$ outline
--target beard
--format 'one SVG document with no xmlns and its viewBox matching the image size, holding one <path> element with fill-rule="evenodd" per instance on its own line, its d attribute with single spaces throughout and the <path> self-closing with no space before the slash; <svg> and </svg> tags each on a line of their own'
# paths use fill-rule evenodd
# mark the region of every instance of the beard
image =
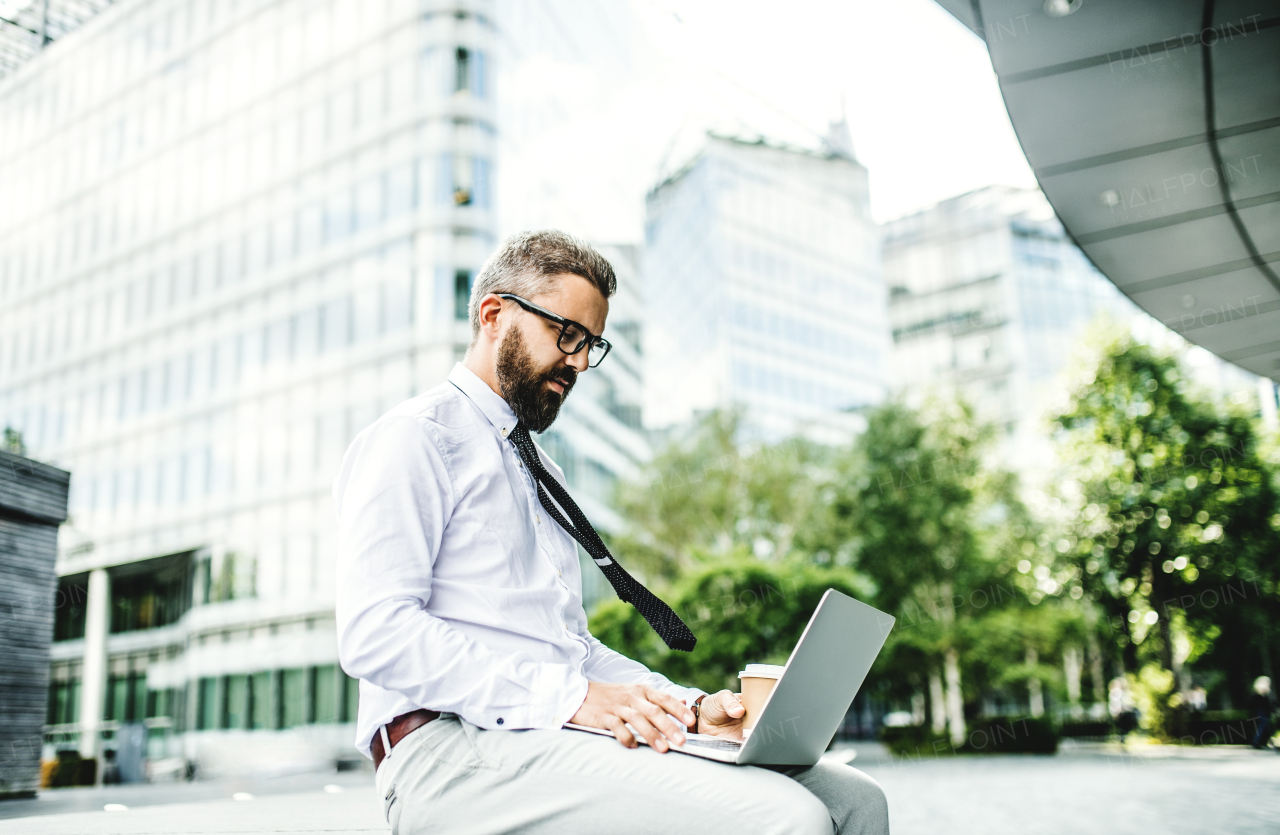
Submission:
<svg viewBox="0 0 1280 835">
<path fill-rule="evenodd" d="M 513 327 L 508 332 L 498 349 L 495 369 L 497 381 L 504 397 L 523 426 L 531 432 L 542 433 L 556 420 L 560 408 L 576 381 L 577 372 L 572 368 L 561 366 L 539 373 L 525 347 L 520 330 Z M 546 384 L 554 379 L 565 387 L 562 394 Z"/>
</svg>

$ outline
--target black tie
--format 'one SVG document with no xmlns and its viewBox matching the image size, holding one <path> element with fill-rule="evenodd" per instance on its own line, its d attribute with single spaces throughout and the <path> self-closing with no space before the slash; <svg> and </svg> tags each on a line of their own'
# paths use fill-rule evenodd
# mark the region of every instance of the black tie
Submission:
<svg viewBox="0 0 1280 835">
<path fill-rule="evenodd" d="M 644 587 L 616 562 L 588 520 L 558 481 L 544 469 L 528 431 L 523 425 L 517 425 L 508 436 L 533 477 L 541 505 L 591 556 L 610 582 L 619 598 L 634 605 L 645 619 L 670 648 L 688 652 L 694 649 L 696 637 L 670 607 Z M 572 524 L 564 518 L 547 495 L 548 491 L 572 519 Z"/>
</svg>

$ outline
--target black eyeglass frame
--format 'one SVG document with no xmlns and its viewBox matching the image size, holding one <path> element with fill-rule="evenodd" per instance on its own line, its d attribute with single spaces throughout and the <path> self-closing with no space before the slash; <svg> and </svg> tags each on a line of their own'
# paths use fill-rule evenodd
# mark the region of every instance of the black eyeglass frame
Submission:
<svg viewBox="0 0 1280 835">
<path fill-rule="evenodd" d="M 588 367 L 598 367 L 611 350 L 612 345 L 607 339 L 593 334 L 580 323 L 559 315 L 515 294 L 505 293 L 497 293 L 496 297 L 515 302 L 528 311 L 536 314 L 560 326 L 561 330 L 556 346 L 566 355 L 573 355 L 587 347 L 588 353 Z M 562 343 L 570 326 L 580 329 L 586 335 L 573 350 L 566 350 Z M 596 345 L 603 345 L 604 351 L 595 362 L 590 362 L 590 349 Z"/>
</svg>

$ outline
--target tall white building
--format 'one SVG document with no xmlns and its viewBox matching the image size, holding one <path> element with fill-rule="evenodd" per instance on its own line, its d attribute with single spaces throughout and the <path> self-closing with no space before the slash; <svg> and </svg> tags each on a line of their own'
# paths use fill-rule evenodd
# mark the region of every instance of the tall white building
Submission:
<svg viewBox="0 0 1280 835">
<path fill-rule="evenodd" d="M 491 194 L 496 118 L 490 68 L 496 25 L 487 0 L 131 0 L 111 7 L 0 82 L 0 423 L 22 431 L 31 455 L 72 470 L 71 522 L 63 529 L 49 740 L 93 754 L 122 743 L 119 727 L 145 724 L 150 756 L 194 756 L 215 771 L 225 752 L 328 759 L 348 748 L 356 691 L 338 668 L 332 615 L 334 532 L 330 485 L 343 450 L 356 432 L 394 404 L 443 380 L 470 338 L 464 310 L 471 279 L 497 241 Z"/>
<path fill-rule="evenodd" d="M 826 150 L 815 151 L 711 134 L 702 150 L 689 164 L 655 188 L 648 199 L 645 264 L 646 423 L 656 428 L 676 424 L 714 408 L 744 407 L 752 426 L 774 437 L 809 426 L 828 431 L 849 429 L 859 423 L 851 412 L 882 400 L 888 383 L 889 328 L 886 313 L 887 295 L 880 268 L 878 231 L 870 216 L 866 169 L 854 159 L 844 130 L 837 124 Z"/>
</svg>

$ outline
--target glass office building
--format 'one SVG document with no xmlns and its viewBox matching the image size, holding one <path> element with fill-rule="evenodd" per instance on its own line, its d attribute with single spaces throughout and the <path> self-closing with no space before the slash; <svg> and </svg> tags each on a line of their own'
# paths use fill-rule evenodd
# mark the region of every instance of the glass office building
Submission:
<svg viewBox="0 0 1280 835">
<path fill-rule="evenodd" d="M 892 362 L 895 383 L 915 399 L 930 392 L 958 394 L 977 407 L 981 417 L 1001 429 L 1003 457 L 1027 473 L 1042 469 L 1050 462 L 1051 449 L 1040 421 L 1052 383 L 1092 321 L 1105 314 L 1122 326 L 1149 330 L 1151 338 L 1160 339 L 1165 328 L 1150 320 L 1098 272 L 1068 237 L 1040 190 L 992 186 L 940 202 L 935 206 L 883 225 L 884 270 L 890 289 L 890 312 L 894 344 Z"/>
<path fill-rule="evenodd" d="M 496 42 L 495 78 L 501 92 L 497 102 L 500 141 L 497 145 L 495 191 L 498 228 L 501 236 L 528 229 L 560 228 L 590 239 L 615 268 L 619 288 L 610 300 L 607 333 L 614 347 L 603 365 L 580 377 L 558 420 L 538 441 L 564 469 L 573 496 L 597 528 L 616 531 L 621 522 L 611 505 L 617 480 L 634 476 L 651 451 L 640 423 L 642 400 L 642 317 L 641 252 L 632 239 L 620 218 L 640 219 L 644 184 L 634 191 L 618 184 L 619 173 L 636 165 L 625 144 L 594 121 L 602 105 L 634 80 L 634 9 L 629 3 L 601 3 L 596 0 L 555 0 L 551 2 L 495 0 L 500 32 Z M 585 608 L 614 593 L 598 568 L 580 550 Z M 577 152 L 589 148 L 587 158 Z"/>
<path fill-rule="evenodd" d="M 877 229 L 870 216 L 866 169 L 857 162 L 839 124 L 833 133 L 845 138 L 820 151 L 772 145 L 763 141 L 709 135 L 704 149 L 687 165 L 649 194 L 645 266 L 646 423 L 656 428 L 684 422 L 709 409 L 744 406 L 752 426 L 771 436 L 786 434 L 807 426 L 845 436 L 859 424 L 853 411 L 882 400 L 888 383 L 889 332 Z"/>
<path fill-rule="evenodd" d="M 145 726 L 149 756 L 198 758 L 215 771 L 232 733 L 261 728 L 260 740 L 289 732 L 294 758 L 328 757 L 348 747 L 355 690 L 337 667 L 332 617 L 334 528 L 330 490 L 337 463 L 352 436 L 392 405 L 443 380 L 470 338 L 464 310 L 472 278 L 496 242 L 491 181 L 496 131 L 491 69 L 495 29 L 489 3 L 476 0 L 136 0 L 114 5 L 0 81 L 0 423 L 21 431 L 31 455 L 73 471 L 70 520 L 63 530 L 59 563 L 61 581 L 50 705 L 50 740 L 92 754 L 121 743 L 125 727 Z"/>
</svg>

